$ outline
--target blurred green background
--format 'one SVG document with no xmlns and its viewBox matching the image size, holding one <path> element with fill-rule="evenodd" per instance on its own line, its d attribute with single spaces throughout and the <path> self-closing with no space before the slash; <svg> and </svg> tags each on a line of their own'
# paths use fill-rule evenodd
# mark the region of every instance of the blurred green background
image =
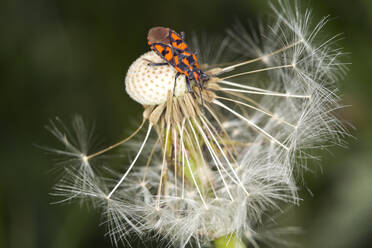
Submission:
<svg viewBox="0 0 372 248">
<path fill-rule="evenodd" d="M 238 19 L 255 21 L 268 11 L 268 3 L 262 0 L 240 0 L 220 1 L 214 0 L 192 1 L 129 1 L 17 0 L 2 0 L 0 4 L 0 107 L 1 111 L 0 164 L 0 248 L 41 248 L 110 247 L 109 237 L 104 237 L 105 227 L 99 225 L 102 220 L 97 212 L 73 204 L 51 205 L 56 199 L 48 194 L 59 176 L 52 172 L 53 166 L 50 157 L 34 145 L 55 146 L 55 141 L 43 127 L 51 118 L 58 116 L 67 122 L 78 112 L 86 120 L 96 123 L 98 136 L 106 145 L 116 141 L 140 119 L 142 107 L 134 102 L 126 95 L 123 82 L 126 70 L 132 61 L 147 50 L 146 35 L 148 28 L 157 25 L 169 26 L 176 30 L 182 30 L 189 34 L 193 31 L 211 34 L 221 34 Z M 348 138 L 348 148 L 334 147 L 330 153 L 324 153 L 324 159 L 312 174 L 307 174 L 301 196 L 304 200 L 299 207 L 292 207 L 281 219 L 282 224 L 302 227 L 304 231 L 293 239 L 304 247 L 372 247 L 372 72 L 372 0 L 313 0 L 300 2 L 312 7 L 317 18 L 330 14 L 332 20 L 327 27 L 329 34 L 343 33 L 344 39 L 338 43 L 351 53 L 345 61 L 350 63 L 348 76 L 340 83 L 344 104 L 353 106 L 340 111 L 341 118 L 350 122 L 357 128 L 351 131 L 355 138 Z"/>
</svg>

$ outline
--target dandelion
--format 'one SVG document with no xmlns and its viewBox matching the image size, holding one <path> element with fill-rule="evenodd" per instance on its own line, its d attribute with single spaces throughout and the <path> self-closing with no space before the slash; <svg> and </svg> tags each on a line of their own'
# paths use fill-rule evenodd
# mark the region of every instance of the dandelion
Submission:
<svg viewBox="0 0 372 248">
<path fill-rule="evenodd" d="M 185 75 L 176 77 L 177 71 L 170 65 L 154 66 L 148 64 L 164 63 L 162 58 L 152 51 L 146 53 L 133 62 L 128 71 L 125 80 L 126 93 L 133 99 L 144 106 L 143 121 L 137 130 L 127 138 L 102 150 L 90 154 L 87 145 L 77 146 L 70 134 L 54 126 L 50 131 L 65 145 L 65 150 L 54 150 L 68 157 L 70 162 L 79 161 L 66 169 L 66 175 L 55 188 L 55 194 L 64 196 L 68 200 L 75 198 L 93 200 L 94 206 L 102 209 L 107 218 L 110 236 L 114 244 L 123 241 L 130 243 L 130 235 L 136 234 L 141 237 L 154 233 L 155 237 L 163 239 L 166 244 L 183 247 L 190 243 L 208 247 L 213 242 L 218 247 L 229 245 L 244 247 L 243 241 L 244 237 L 255 246 L 262 237 L 255 228 L 263 224 L 263 214 L 279 210 L 282 203 L 298 203 L 296 176 L 306 165 L 306 158 L 312 158 L 311 149 L 321 146 L 327 142 L 341 143 L 340 135 L 346 133 L 339 121 L 331 113 L 338 107 L 334 84 L 344 69 L 338 58 L 343 55 L 342 51 L 334 47 L 335 38 L 322 41 L 316 40 L 327 19 L 314 26 L 310 24 L 311 17 L 310 10 L 302 15 L 297 5 L 292 8 L 287 1 L 279 1 L 278 7 L 272 6 L 276 19 L 266 28 L 262 25 L 255 31 L 249 32 L 240 24 L 229 30 L 227 37 L 214 47 L 217 42 L 208 42 L 208 50 L 200 46 L 202 68 L 209 79 L 202 85 L 192 84 L 191 92 L 187 90 Z M 144 134 L 140 143 L 132 142 L 129 146 L 138 148 L 126 169 L 120 173 L 111 172 L 112 178 L 103 177 L 91 164 L 101 155 L 127 142 L 140 133 Z M 78 145 L 89 139 L 80 118 L 75 122 Z M 226 53 L 240 55 L 243 61 L 237 63 L 219 64 Z M 198 47 L 198 40 L 193 38 L 194 47 Z"/>
</svg>

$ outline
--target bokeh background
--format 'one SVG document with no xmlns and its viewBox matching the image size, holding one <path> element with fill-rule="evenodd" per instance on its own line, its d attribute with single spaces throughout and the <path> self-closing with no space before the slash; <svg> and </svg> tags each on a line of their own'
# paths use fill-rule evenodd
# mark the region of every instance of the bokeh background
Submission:
<svg viewBox="0 0 372 248">
<path fill-rule="evenodd" d="M 148 28 L 157 25 L 164 25 L 190 33 L 194 31 L 198 33 L 221 34 L 238 19 L 245 21 L 249 19 L 254 22 L 268 12 L 268 2 L 261 0 L 230 0 L 176 1 L 172 0 L 132 1 L 123 0 L 101 1 L 49 0 L 2 0 L 0 4 L 0 131 L 0 248 L 43 248 L 110 247 L 109 237 L 103 237 L 106 231 L 99 213 L 76 205 L 50 205 L 56 199 L 48 194 L 58 177 L 53 171 L 52 160 L 37 145 L 55 146 L 55 141 L 43 127 L 50 119 L 58 116 L 69 123 L 75 113 L 81 114 L 85 120 L 96 123 L 96 134 L 106 144 L 111 144 L 133 127 L 133 122 L 140 119 L 142 107 L 134 102 L 126 95 L 123 82 L 126 70 L 132 61 L 147 50 L 146 35 Z M 343 104 L 352 106 L 339 111 L 340 117 L 350 122 L 355 126 L 346 148 L 335 147 L 328 152 L 322 152 L 323 159 L 312 172 L 307 174 L 301 196 L 304 200 L 299 207 L 292 207 L 279 219 L 279 224 L 302 227 L 303 232 L 291 239 L 304 247 L 326 247 L 330 248 L 372 247 L 372 58 L 372 0 L 313 0 L 300 2 L 313 8 L 315 18 L 330 15 L 332 20 L 327 27 L 329 34 L 343 33 L 344 39 L 338 42 L 350 54 L 344 61 L 350 63 L 348 76 L 340 82 Z M 148 247 L 157 247 L 156 242 Z"/>
</svg>

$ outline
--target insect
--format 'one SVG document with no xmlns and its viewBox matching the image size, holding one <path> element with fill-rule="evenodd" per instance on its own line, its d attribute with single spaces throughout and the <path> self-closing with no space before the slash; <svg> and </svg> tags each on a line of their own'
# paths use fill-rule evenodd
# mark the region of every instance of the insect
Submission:
<svg viewBox="0 0 372 248">
<path fill-rule="evenodd" d="M 199 89 L 200 92 L 203 87 L 205 82 L 209 80 L 209 76 L 201 71 L 195 54 L 191 50 L 184 40 L 184 33 L 178 34 L 173 30 L 169 28 L 163 27 L 154 27 L 149 30 L 147 40 L 148 38 L 148 43 L 151 49 L 161 57 L 166 62 L 160 63 L 149 63 L 149 65 L 154 66 L 170 65 L 174 67 L 177 71 L 175 78 L 175 82 L 174 87 L 175 88 L 177 78 L 182 74 L 185 75 L 186 83 L 189 92 L 193 92 L 191 86 L 190 81 L 194 81 L 196 85 Z"/>
</svg>

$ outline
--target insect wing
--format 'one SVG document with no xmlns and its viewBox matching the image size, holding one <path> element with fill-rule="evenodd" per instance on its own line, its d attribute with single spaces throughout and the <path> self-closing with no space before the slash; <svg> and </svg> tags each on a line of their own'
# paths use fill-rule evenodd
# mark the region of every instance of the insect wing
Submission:
<svg viewBox="0 0 372 248">
<path fill-rule="evenodd" d="M 154 43 L 150 44 L 151 49 L 156 52 L 159 56 L 165 60 L 170 64 L 174 65 L 173 54 L 172 48 L 168 45 L 161 43 Z"/>
</svg>

